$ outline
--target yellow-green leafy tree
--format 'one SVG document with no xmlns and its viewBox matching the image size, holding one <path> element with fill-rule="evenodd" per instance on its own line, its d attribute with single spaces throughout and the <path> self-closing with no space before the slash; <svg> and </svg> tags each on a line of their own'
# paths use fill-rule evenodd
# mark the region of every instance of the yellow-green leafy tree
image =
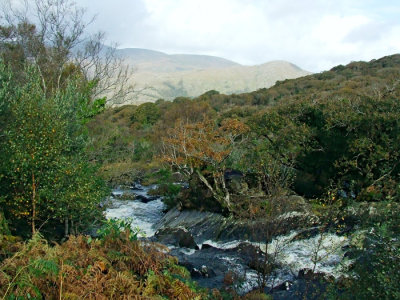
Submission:
<svg viewBox="0 0 400 300">
<path fill-rule="evenodd" d="M 3 196 L 2 205 L 9 220 L 19 220 L 30 225 L 32 233 L 48 222 L 66 222 L 66 234 L 68 234 L 68 224 L 95 210 L 104 193 L 101 183 L 97 179 L 92 169 L 85 160 L 85 152 L 86 136 L 84 124 L 85 100 L 85 95 L 80 94 L 72 80 L 65 90 L 60 90 L 53 96 L 47 97 L 35 70 L 31 67 L 27 72 L 29 80 L 26 84 L 21 86 L 12 94 L 5 91 L 9 86 L 4 84 L 0 87 L 3 97 L 0 102 L 9 104 L 9 120 L 5 126 L 1 140 L 3 150 L 1 188 Z"/>
</svg>

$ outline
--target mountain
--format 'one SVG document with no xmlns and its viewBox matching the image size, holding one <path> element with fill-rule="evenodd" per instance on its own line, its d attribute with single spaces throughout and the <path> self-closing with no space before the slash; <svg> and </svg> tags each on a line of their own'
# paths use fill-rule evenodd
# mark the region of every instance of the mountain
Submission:
<svg viewBox="0 0 400 300">
<path fill-rule="evenodd" d="M 170 100 L 179 96 L 196 97 L 210 90 L 216 90 L 225 94 L 242 93 L 272 86 L 276 81 L 295 78 L 311 74 L 286 61 L 274 61 L 259 65 L 251 66 L 245 66 L 223 58 L 213 56 L 185 54 L 175 54 L 171 55 L 157 51 L 135 48 L 117 49 L 117 54 L 124 59 L 125 63 L 133 67 L 135 71 L 130 81 L 137 89 L 143 91 L 128 103 L 134 103 L 153 102 L 160 98 Z"/>
<path fill-rule="evenodd" d="M 225 68 L 235 66 L 239 66 L 239 64 L 223 58 L 213 56 L 185 54 L 177 54 L 169 55 L 162 52 L 152 50 L 136 48 L 117 49 L 117 55 L 125 59 L 126 63 L 134 66 L 139 73 L 146 72 L 165 73 L 171 73 L 185 71 L 191 71 L 205 69 L 212 69 Z"/>
</svg>

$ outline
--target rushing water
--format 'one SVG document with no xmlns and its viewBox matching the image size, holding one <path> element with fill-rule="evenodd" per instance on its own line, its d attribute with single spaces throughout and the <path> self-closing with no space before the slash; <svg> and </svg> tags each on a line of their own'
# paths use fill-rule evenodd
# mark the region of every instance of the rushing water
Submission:
<svg viewBox="0 0 400 300">
<path fill-rule="evenodd" d="M 161 198 L 145 203 L 137 200 L 122 200 L 121 197 L 130 195 L 137 196 L 148 197 L 148 191 L 156 186 L 152 186 L 144 187 L 145 186 L 136 185 L 136 189 L 130 190 L 117 189 L 113 190 L 111 198 L 112 206 L 106 210 L 106 218 L 110 219 L 114 218 L 121 219 L 130 219 L 133 228 L 139 227 L 146 237 L 150 237 L 154 235 L 155 231 L 152 226 L 159 221 L 163 214 L 165 206 L 161 199 Z"/>
<path fill-rule="evenodd" d="M 207 269 L 212 270 L 210 274 L 196 278 L 199 283 L 208 287 L 217 287 L 222 285 L 224 274 L 229 271 L 233 271 L 244 279 L 237 289 L 242 293 L 249 291 L 257 286 L 257 272 L 248 267 L 248 260 L 238 253 L 241 245 L 250 245 L 258 247 L 265 253 L 272 255 L 276 254 L 276 260 L 280 267 L 273 278 L 268 281 L 269 286 L 276 286 L 286 281 L 294 281 L 300 269 L 308 268 L 338 277 L 341 273 L 341 264 L 344 254 L 342 250 L 348 243 L 345 237 L 332 234 L 317 235 L 307 239 L 296 239 L 298 231 L 293 231 L 287 235 L 275 237 L 268 245 L 255 243 L 250 241 L 236 240 L 222 243 L 214 240 L 208 240 L 199 245 L 199 250 L 175 247 L 168 244 L 172 254 L 178 257 L 181 263 L 190 267 L 194 270 Z M 155 186 L 144 187 L 137 184 L 134 189 L 125 190 L 121 189 L 114 190 L 111 198 L 112 206 L 106 210 L 106 218 L 131 219 L 133 227 L 138 227 L 144 232 L 146 237 L 152 237 L 155 233 L 153 226 L 162 218 L 165 207 L 160 197 L 152 201 L 126 200 L 122 199 L 135 197 L 147 200 L 151 198 L 147 192 Z M 204 247 L 205 243 L 209 247 Z"/>
</svg>

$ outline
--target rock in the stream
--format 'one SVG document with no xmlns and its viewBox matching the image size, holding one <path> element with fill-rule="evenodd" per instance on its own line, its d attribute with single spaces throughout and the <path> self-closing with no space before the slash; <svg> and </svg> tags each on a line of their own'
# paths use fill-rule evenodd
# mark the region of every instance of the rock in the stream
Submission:
<svg viewBox="0 0 400 300">
<path fill-rule="evenodd" d="M 306 299 L 315 300 L 326 299 L 326 293 L 327 283 L 318 281 L 310 281 L 303 279 L 297 279 L 292 282 L 291 281 L 287 281 L 272 290 L 272 296 L 274 300 L 302 300 Z M 265 292 L 270 293 L 271 291 L 267 288 Z"/>
<path fill-rule="evenodd" d="M 244 263 L 252 269 L 254 270 L 258 270 L 261 266 L 263 266 L 265 259 L 265 254 L 261 251 L 259 247 L 255 246 L 252 244 L 246 242 L 242 242 L 244 243 L 240 243 L 237 247 L 228 250 L 234 253 L 236 252 L 242 259 Z"/>
<path fill-rule="evenodd" d="M 182 227 L 172 228 L 169 227 L 158 230 L 155 234 L 155 238 L 158 240 L 157 241 L 163 244 L 176 246 L 194 249 L 199 249 L 199 248 L 195 242 L 193 237 L 189 231 Z"/>
<path fill-rule="evenodd" d="M 303 240 L 312 238 L 316 236 L 321 233 L 321 227 L 310 227 L 312 228 L 307 228 L 299 231 L 293 239 L 293 241 L 298 240 Z"/>
<path fill-rule="evenodd" d="M 211 240 L 221 242 L 229 242 L 237 240 L 248 240 L 256 242 L 265 242 L 267 238 L 272 239 L 268 234 L 268 228 L 276 224 L 276 220 L 261 219 L 259 220 L 243 220 L 233 217 L 225 217 L 221 214 L 210 212 L 202 212 L 194 210 L 186 210 L 180 211 L 177 207 L 168 211 L 155 226 L 156 229 L 183 227 L 190 232 L 198 244 L 205 242 L 203 241 Z M 275 235 L 284 235 L 293 230 L 315 226 L 319 220 L 308 208 L 302 197 L 296 196 L 290 196 L 287 198 L 296 210 L 286 212 L 277 218 L 280 225 L 274 232 Z"/>
<path fill-rule="evenodd" d="M 211 278 L 216 276 L 216 273 L 210 268 L 205 265 L 202 265 L 202 266 L 198 268 L 192 265 L 191 263 L 186 262 L 184 263 L 179 263 L 183 266 L 189 270 L 192 277 L 193 278 Z"/>
<path fill-rule="evenodd" d="M 211 246 L 198 251 L 194 251 L 194 253 L 187 255 L 178 248 L 171 249 L 170 253 L 178 258 L 179 264 L 186 267 L 190 272 L 192 276 L 200 286 L 210 288 L 220 288 L 224 286 L 224 280 L 226 273 L 233 272 L 240 274 L 244 274 L 250 271 L 245 262 L 233 249 L 219 249 Z"/>
<path fill-rule="evenodd" d="M 147 196 L 141 195 L 137 195 L 136 194 L 135 199 L 140 201 L 144 203 L 149 203 L 147 202 L 153 201 L 158 199 L 158 197 L 154 196 Z"/>
<path fill-rule="evenodd" d="M 192 278 L 199 278 L 203 276 L 202 272 L 198 269 L 194 267 L 190 268 L 188 268 L 190 271 L 190 275 L 191 273 Z M 188 267 L 186 266 L 185 266 L 186 268 Z"/>
<path fill-rule="evenodd" d="M 322 272 L 314 272 L 310 269 L 306 268 L 300 270 L 297 277 L 292 281 L 285 281 L 281 284 L 275 287 L 270 291 L 266 290 L 267 293 L 272 292 L 273 299 L 282 300 L 298 300 L 309 299 L 313 300 L 326 299 L 326 294 L 327 288 L 334 278 Z"/>
<path fill-rule="evenodd" d="M 130 188 L 132 190 L 143 191 L 144 189 L 144 188 L 140 183 L 136 182 L 134 182 Z"/>
<path fill-rule="evenodd" d="M 122 197 L 123 193 L 123 191 L 116 190 L 111 192 L 111 196 L 115 198 L 119 198 Z"/>
<path fill-rule="evenodd" d="M 214 271 L 213 270 L 208 268 L 207 266 L 203 265 L 202 266 L 200 270 L 201 273 L 203 277 L 210 278 L 215 276 L 216 275 Z"/>
<path fill-rule="evenodd" d="M 203 250 L 205 249 L 216 248 L 211 245 L 207 243 L 203 243 L 201 246 L 202 251 Z"/>
<path fill-rule="evenodd" d="M 290 290 L 290 289 L 293 284 L 293 282 L 288 280 L 285 281 L 272 289 L 273 292 L 280 291 L 286 291 Z"/>
<path fill-rule="evenodd" d="M 314 272 L 310 269 L 306 268 L 304 269 L 299 270 L 298 275 L 298 279 L 303 279 L 311 281 L 319 281 L 334 280 L 334 276 L 330 276 L 322 272 Z"/>
</svg>

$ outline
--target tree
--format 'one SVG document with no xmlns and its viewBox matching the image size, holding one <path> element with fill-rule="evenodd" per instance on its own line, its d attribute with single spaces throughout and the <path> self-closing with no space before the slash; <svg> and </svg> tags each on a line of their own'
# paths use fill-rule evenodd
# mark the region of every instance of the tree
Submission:
<svg viewBox="0 0 400 300">
<path fill-rule="evenodd" d="M 207 120 L 194 124 L 186 124 L 179 120 L 174 127 L 169 132 L 168 137 L 163 139 L 164 147 L 164 152 L 163 159 L 165 161 L 188 177 L 197 176 L 212 194 L 214 199 L 224 208 L 231 212 L 234 208 L 231 199 L 229 190 L 226 184 L 225 174 L 228 164 L 228 160 L 236 149 L 236 146 L 245 140 L 245 135 L 249 129 L 245 124 L 235 119 L 225 119 L 219 127 L 213 121 Z"/>
<path fill-rule="evenodd" d="M 92 20 L 85 21 L 85 11 L 70 0 L 34 0 L 21 2 L 9 1 L 3 7 L 2 22 L 0 29 L 0 53 L 7 64 L 12 67 L 13 72 L 19 75 L 19 79 L 23 79 L 25 62 L 32 63 L 37 67 L 43 90 L 47 93 L 54 93 L 59 89 L 65 86 L 67 79 L 80 74 L 84 87 L 90 86 L 91 90 L 91 101 L 108 96 L 109 103 L 119 103 L 134 94 L 134 86 L 128 83 L 132 71 L 129 66 L 125 66 L 122 59 L 115 54 L 115 47 L 104 47 L 104 33 L 90 35 L 86 34 L 86 29 Z"/>
<path fill-rule="evenodd" d="M 160 113 L 159 108 L 156 104 L 152 103 L 144 103 L 140 105 L 139 105 L 136 109 L 131 117 L 131 121 L 137 123 L 142 126 L 151 126 L 155 124 L 158 120 L 160 116 Z"/>
<path fill-rule="evenodd" d="M 95 175 L 93 170 L 85 161 L 86 134 L 84 124 L 85 99 L 85 95 L 81 95 L 77 86 L 72 80 L 64 90 L 60 90 L 52 97 L 47 96 L 41 84 L 41 78 L 36 69 L 29 68 L 27 72 L 28 82 L 12 93 L 7 90 L 12 84 L 4 84 L 0 87 L 1 103 L 9 103 L 9 112 L 11 121 L 6 124 L 3 139 L 1 139 L 2 155 L 1 170 L 3 175 L 0 181 L 0 186 L 3 197 L 2 204 L 9 220 L 20 220 L 23 224 L 28 217 L 32 233 L 36 232 L 37 228 L 50 220 L 61 222 L 78 219 L 83 214 L 92 215 L 101 198 L 105 196 L 105 190 Z"/>
</svg>

